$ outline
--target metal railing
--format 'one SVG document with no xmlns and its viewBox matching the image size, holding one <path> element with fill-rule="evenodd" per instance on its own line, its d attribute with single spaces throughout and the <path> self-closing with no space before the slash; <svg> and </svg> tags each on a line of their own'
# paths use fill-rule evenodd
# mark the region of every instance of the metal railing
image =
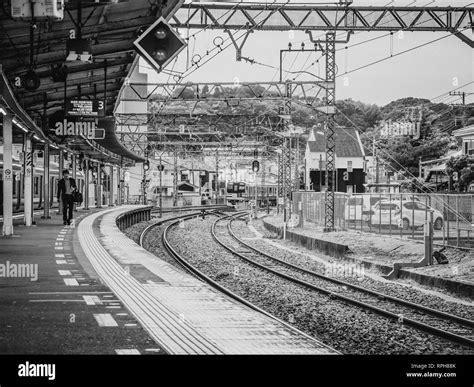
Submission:
<svg viewBox="0 0 474 387">
<path fill-rule="evenodd" d="M 474 241 L 471 235 L 474 210 L 474 194 L 442 194 L 398 193 L 394 194 L 382 193 L 350 194 L 336 193 L 335 200 L 335 227 L 342 229 L 352 229 L 396 237 L 423 240 L 425 222 L 429 219 L 431 210 L 433 212 L 434 232 L 434 243 L 439 244 L 459 247 L 474 248 Z M 304 219 L 320 226 L 324 226 L 325 193 L 301 191 L 293 193 L 293 210 L 297 211 L 299 202 L 301 201 Z"/>
<path fill-rule="evenodd" d="M 142 207 L 135 209 L 129 211 L 118 216 L 116 220 L 116 224 L 121 231 L 123 231 L 127 228 L 135 224 L 143 221 L 147 221 L 151 219 L 151 212 L 153 208 L 151 205 L 146 207 Z"/>
</svg>

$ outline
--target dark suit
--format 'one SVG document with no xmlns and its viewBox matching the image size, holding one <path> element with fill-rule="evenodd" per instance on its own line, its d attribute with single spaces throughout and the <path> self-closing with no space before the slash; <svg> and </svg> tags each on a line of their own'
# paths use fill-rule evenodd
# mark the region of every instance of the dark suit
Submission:
<svg viewBox="0 0 474 387">
<path fill-rule="evenodd" d="M 66 182 L 64 178 L 61 178 L 58 183 L 58 190 L 57 194 L 58 202 L 61 196 L 63 207 L 63 222 L 69 222 L 73 217 L 73 212 L 74 202 L 72 194 L 66 194 Z M 73 178 L 69 178 L 70 188 L 70 192 L 77 188 L 75 180 Z"/>
</svg>

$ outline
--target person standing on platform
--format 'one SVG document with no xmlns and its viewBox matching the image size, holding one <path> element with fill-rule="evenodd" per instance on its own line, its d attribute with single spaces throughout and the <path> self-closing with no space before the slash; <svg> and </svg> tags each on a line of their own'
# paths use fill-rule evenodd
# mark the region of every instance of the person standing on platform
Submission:
<svg viewBox="0 0 474 387">
<path fill-rule="evenodd" d="M 57 193 L 58 203 L 60 198 L 62 199 L 63 209 L 63 225 L 70 225 L 73 217 L 73 212 L 74 202 L 72 192 L 77 189 L 76 183 L 74 179 L 69 177 L 69 171 L 64 169 L 63 174 L 63 178 L 59 180 Z"/>
</svg>

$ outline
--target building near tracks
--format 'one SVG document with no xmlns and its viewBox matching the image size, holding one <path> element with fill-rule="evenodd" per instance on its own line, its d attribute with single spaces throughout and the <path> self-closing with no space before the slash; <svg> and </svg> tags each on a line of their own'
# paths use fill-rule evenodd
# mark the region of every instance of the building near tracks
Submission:
<svg viewBox="0 0 474 387">
<path fill-rule="evenodd" d="M 365 155 L 358 131 L 350 128 L 338 127 L 335 132 L 336 140 L 335 156 L 336 176 L 336 186 L 335 188 L 337 192 L 364 192 L 365 174 Z M 306 172 L 306 190 L 321 192 L 327 190 L 326 153 L 326 142 L 324 133 L 315 129 L 311 129 L 305 152 Z"/>
</svg>

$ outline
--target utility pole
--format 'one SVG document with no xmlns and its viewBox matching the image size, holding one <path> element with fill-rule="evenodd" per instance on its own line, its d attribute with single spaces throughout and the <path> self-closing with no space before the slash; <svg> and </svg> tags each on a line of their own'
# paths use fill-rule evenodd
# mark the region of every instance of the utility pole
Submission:
<svg viewBox="0 0 474 387">
<path fill-rule="evenodd" d="M 449 92 L 449 95 L 452 96 L 460 96 L 461 98 L 461 105 L 457 104 L 458 105 L 454 104 L 451 106 L 461 106 L 464 108 L 462 116 L 462 125 L 465 126 L 467 121 L 467 114 L 466 107 L 467 109 L 466 102 L 466 95 L 470 95 L 474 94 L 474 93 L 470 93 L 455 91 L 453 92 Z"/>
<path fill-rule="evenodd" d="M 419 157 L 419 177 L 421 180 L 422 176 L 422 163 L 421 159 L 423 158 Z"/>
<path fill-rule="evenodd" d="M 449 92 L 449 95 L 452 96 L 461 96 L 462 101 L 462 105 L 465 106 L 465 101 L 466 93 L 464 92 L 454 91 L 456 92 Z"/>
<path fill-rule="evenodd" d="M 285 117 L 284 122 L 285 127 L 285 131 L 288 135 L 285 139 L 285 144 L 283 148 L 282 156 L 283 176 L 284 210 L 284 222 L 287 222 L 291 215 L 288 213 L 290 208 L 290 201 L 292 185 L 291 155 L 291 138 L 289 134 L 290 130 L 291 116 L 291 108 L 292 110 L 291 101 L 291 85 L 288 81 L 286 84 L 286 96 L 284 113 Z"/>
<path fill-rule="evenodd" d="M 142 182 L 142 190 L 143 200 L 143 204 L 146 205 L 146 173 L 145 168 L 143 163 L 142 168 L 143 173 Z"/>
<path fill-rule="evenodd" d="M 375 183 L 378 184 L 379 182 L 379 170 L 378 157 L 376 148 L 375 143 L 375 137 L 373 140 L 373 155 L 374 159 L 375 175 Z M 378 192 L 378 187 L 376 184 L 375 188 L 375 192 Z"/>
<path fill-rule="evenodd" d="M 160 219 L 162 216 L 162 176 L 163 166 L 162 161 L 162 157 L 160 154 L 159 169 L 160 173 L 159 177 L 160 185 L 159 204 L 160 211 L 159 213 Z"/>
<path fill-rule="evenodd" d="M 216 153 L 216 175 L 215 182 L 216 200 L 216 205 L 218 204 L 219 192 L 219 152 L 217 148 Z"/>
<path fill-rule="evenodd" d="M 282 146 L 277 150 L 278 164 L 278 171 L 277 192 L 277 215 L 279 215 L 281 207 L 280 201 L 283 200 L 283 161 L 282 163 L 283 155 L 283 146 Z"/>
<path fill-rule="evenodd" d="M 259 218 L 258 217 L 258 190 L 257 175 L 257 171 L 254 171 L 255 185 L 255 219 Z"/>
<path fill-rule="evenodd" d="M 299 165 L 299 134 L 296 134 L 295 137 L 296 145 L 295 164 L 295 176 L 294 189 L 295 191 L 299 191 L 300 187 Z"/>
<path fill-rule="evenodd" d="M 178 197 L 178 191 L 177 193 L 178 187 L 178 174 L 177 155 L 177 149 L 175 148 L 173 152 L 174 169 L 173 188 L 173 207 L 177 207 Z"/>
</svg>

